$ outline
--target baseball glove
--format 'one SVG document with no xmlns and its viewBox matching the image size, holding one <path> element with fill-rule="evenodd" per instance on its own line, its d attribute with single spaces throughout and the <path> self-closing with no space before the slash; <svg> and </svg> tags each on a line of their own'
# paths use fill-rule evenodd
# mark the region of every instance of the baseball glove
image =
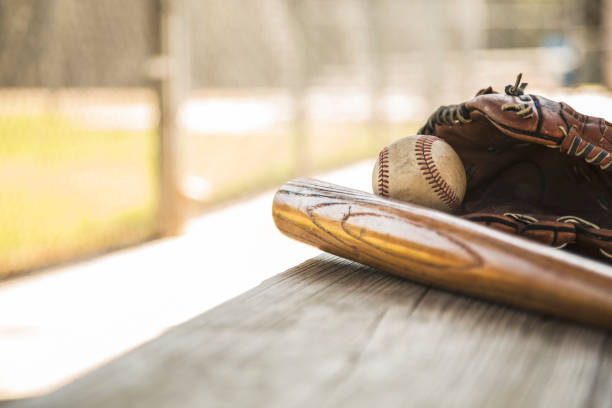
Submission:
<svg viewBox="0 0 612 408">
<path fill-rule="evenodd" d="M 513 233 L 553 246 L 567 249 L 612 262 L 612 124 L 606 120 L 578 113 L 567 104 L 550 100 L 541 96 L 524 93 L 526 85 L 519 74 L 515 84 L 506 86 L 504 94 L 497 93 L 489 87 L 478 92 L 473 99 L 458 105 L 441 106 L 430 117 L 418 133 L 434 135 L 443 139 L 455 149 L 465 165 L 468 182 L 466 194 L 460 212 L 461 217 L 495 228 Z"/>
</svg>

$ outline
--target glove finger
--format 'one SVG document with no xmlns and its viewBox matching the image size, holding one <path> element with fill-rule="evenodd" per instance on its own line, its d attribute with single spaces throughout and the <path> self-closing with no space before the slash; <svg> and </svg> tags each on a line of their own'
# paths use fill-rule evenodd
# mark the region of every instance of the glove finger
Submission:
<svg viewBox="0 0 612 408">
<path fill-rule="evenodd" d="M 506 87 L 506 95 L 483 93 L 454 109 L 463 112 L 463 116 L 475 122 L 483 120 L 487 121 L 503 134 L 519 141 L 533 143 L 559 149 L 561 153 L 584 159 L 589 164 L 612 172 L 612 124 L 604 119 L 581 114 L 563 102 L 556 102 L 540 96 L 522 93 L 526 85 L 524 82 L 520 87 Z M 452 116 L 437 114 L 443 118 Z"/>
<path fill-rule="evenodd" d="M 504 215 L 493 213 L 480 213 L 472 213 L 460 216 L 463 218 L 480 224 L 489 227 L 502 231 L 514 234 L 519 234 L 522 227 L 521 223 L 510 217 Z"/>
<path fill-rule="evenodd" d="M 560 222 L 550 221 L 539 221 L 534 223 L 526 225 L 522 230 L 521 235 L 527 238 L 552 246 L 559 248 L 563 248 L 576 242 L 576 230 L 573 225 Z"/>
<path fill-rule="evenodd" d="M 566 216 L 557 219 L 566 223 L 575 225 L 576 232 L 576 247 L 583 252 L 590 254 L 590 255 L 602 258 L 612 263 L 612 230 L 610 229 L 602 228 L 590 222 L 574 216 Z"/>
<path fill-rule="evenodd" d="M 555 221 L 540 221 L 530 216 L 521 214 L 509 213 L 504 214 L 486 213 L 472 213 L 462 216 L 462 218 L 502 231 L 522 236 L 531 240 L 559 248 L 565 247 L 576 242 L 576 225 Z"/>
<path fill-rule="evenodd" d="M 481 212 L 463 215 L 462 218 L 505 232 L 522 236 L 533 241 L 558 248 L 568 247 L 590 256 L 599 258 L 608 262 L 612 262 L 612 230 L 603 228 L 583 219 L 573 216 L 560 217 L 555 220 L 539 220 L 529 215 L 513 213 L 498 214 Z"/>
</svg>

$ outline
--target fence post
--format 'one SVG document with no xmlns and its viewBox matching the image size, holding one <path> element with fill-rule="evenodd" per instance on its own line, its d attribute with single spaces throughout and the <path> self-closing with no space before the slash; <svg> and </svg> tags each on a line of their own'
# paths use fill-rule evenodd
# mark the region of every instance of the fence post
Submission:
<svg viewBox="0 0 612 408">
<path fill-rule="evenodd" d="M 295 175 L 307 175 L 312 169 L 312 158 L 309 149 L 307 122 L 307 95 L 309 75 L 309 55 L 306 25 L 308 10 L 303 2 L 293 0 L 288 2 L 287 10 L 288 16 L 288 35 L 291 39 L 291 51 L 286 60 L 288 72 L 287 80 L 292 106 L 292 136 L 294 171 Z"/>
<path fill-rule="evenodd" d="M 184 4 L 182 0 L 156 0 L 155 5 L 155 18 L 154 22 L 157 54 L 154 60 L 155 86 L 157 97 L 159 113 L 158 161 L 158 193 L 159 197 L 158 218 L 158 233 L 162 236 L 176 235 L 181 232 L 185 219 L 185 210 L 186 200 L 179 190 L 178 145 L 179 130 L 176 120 L 180 103 L 184 99 L 186 87 L 184 81 L 189 77 L 187 44 L 185 44 L 185 23 L 182 13 Z"/>
<path fill-rule="evenodd" d="M 602 6 L 602 36 L 601 40 L 602 48 L 602 61 L 601 65 L 602 75 L 602 81 L 608 89 L 612 89 L 612 0 L 604 0 Z"/>
</svg>

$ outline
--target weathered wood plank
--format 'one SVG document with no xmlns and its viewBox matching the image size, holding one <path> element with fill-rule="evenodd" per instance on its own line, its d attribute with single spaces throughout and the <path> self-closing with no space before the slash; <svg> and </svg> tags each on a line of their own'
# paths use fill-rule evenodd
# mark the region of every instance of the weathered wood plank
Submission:
<svg viewBox="0 0 612 408">
<path fill-rule="evenodd" d="M 298 407 L 491 406 L 499 407 L 514 406 L 610 406 L 612 402 L 612 338 L 608 332 L 489 303 L 416 284 L 331 255 L 322 255 L 267 281 L 248 292 L 186 323 L 52 394 L 36 399 L 10 403 L 10 407 L 190 407 Z"/>
</svg>

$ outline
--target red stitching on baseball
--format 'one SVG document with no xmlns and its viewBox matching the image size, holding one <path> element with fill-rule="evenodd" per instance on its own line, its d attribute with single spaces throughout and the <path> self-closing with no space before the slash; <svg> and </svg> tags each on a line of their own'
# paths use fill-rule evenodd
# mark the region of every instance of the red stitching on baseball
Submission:
<svg viewBox="0 0 612 408">
<path fill-rule="evenodd" d="M 432 151 L 432 146 L 434 142 L 441 139 L 433 136 L 422 136 L 417 139 L 415 146 L 415 153 L 417 158 L 417 162 L 427 181 L 437 195 L 446 205 L 451 211 L 455 212 L 460 209 L 460 201 L 458 197 L 452 189 L 442 177 L 439 172 L 433 160 Z"/>
<path fill-rule="evenodd" d="M 378 160 L 379 164 L 378 175 L 378 194 L 384 197 L 388 197 L 389 189 L 389 165 L 388 161 L 389 157 L 389 152 L 387 147 L 385 147 L 380 151 Z"/>
</svg>

